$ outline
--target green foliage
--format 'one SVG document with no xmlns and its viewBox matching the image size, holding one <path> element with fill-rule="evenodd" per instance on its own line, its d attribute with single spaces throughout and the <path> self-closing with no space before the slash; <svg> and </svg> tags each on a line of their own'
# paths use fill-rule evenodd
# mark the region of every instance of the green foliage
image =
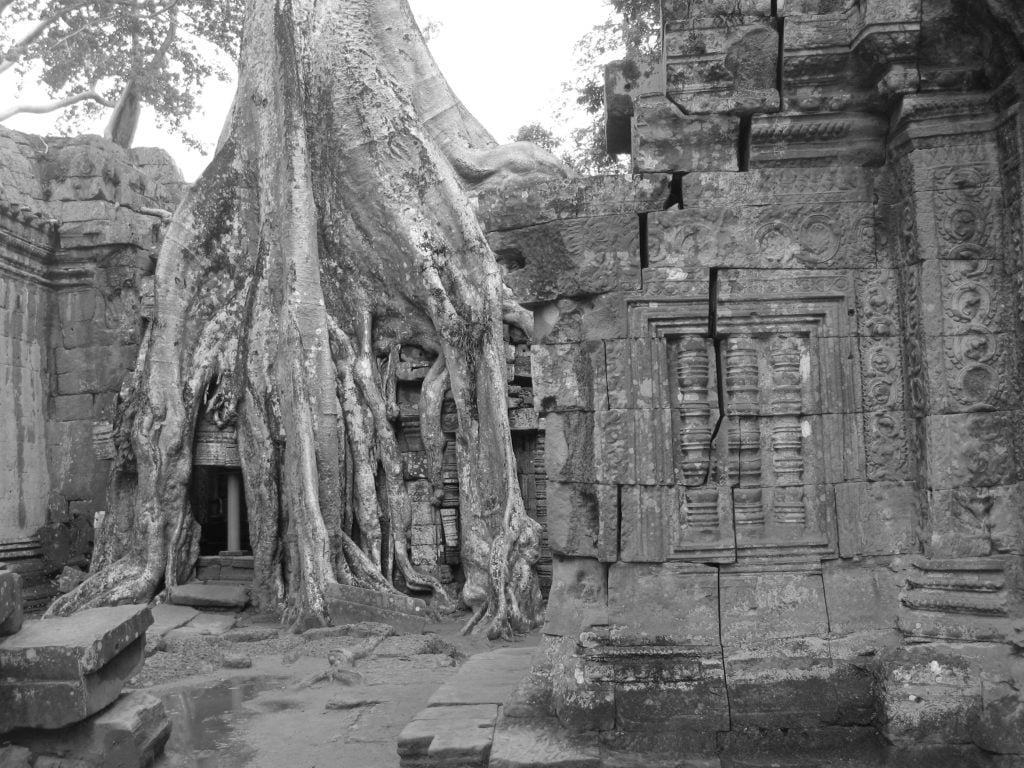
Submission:
<svg viewBox="0 0 1024 768">
<path fill-rule="evenodd" d="M 116 102 L 130 84 L 140 100 L 154 108 L 160 125 L 180 135 L 187 143 L 198 147 L 198 141 L 184 130 L 182 122 L 196 110 L 196 100 L 208 78 L 230 79 L 230 74 L 217 61 L 216 48 L 237 60 L 243 8 L 241 0 L 15 0 L 0 0 L 0 84 L 7 90 L 23 94 L 27 83 L 40 83 L 55 102 L 91 92 L 97 96 L 70 105 L 61 113 L 59 128 L 72 131 Z M 18 104 L 7 111 L 17 113 Z M 48 111 L 37 107 L 26 111 Z"/>
<path fill-rule="evenodd" d="M 586 124 L 569 130 L 565 136 L 558 136 L 551 130 L 536 123 L 519 129 L 517 137 L 532 133 L 543 138 L 543 142 L 532 138 L 525 138 L 551 151 L 581 174 L 625 173 L 628 167 L 625 161 L 608 155 L 605 149 L 604 122 L 604 66 L 611 60 L 626 57 L 639 62 L 652 60 L 660 54 L 660 0 L 608 0 L 609 12 L 607 19 L 587 32 L 575 45 L 574 79 L 563 83 L 563 102 L 554 117 L 557 124 L 564 125 L 580 121 L 571 119 L 582 111 L 586 116 Z"/>
<path fill-rule="evenodd" d="M 561 141 L 553 133 L 552 131 L 544 127 L 539 123 L 532 123 L 520 127 L 515 135 L 512 137 L 512 141 L 525 141 L 533 143 L 550 152 L 555 153 L 559 152 Z"/>
</svg>

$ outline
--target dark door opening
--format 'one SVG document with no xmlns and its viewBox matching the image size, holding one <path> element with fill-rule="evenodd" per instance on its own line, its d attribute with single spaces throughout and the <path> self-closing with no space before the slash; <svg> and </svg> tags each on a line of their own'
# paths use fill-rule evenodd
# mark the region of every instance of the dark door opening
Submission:
<svg viewBox="0 0 1024 768">
<path fill-rule="evenodd" d="M 200 556 L 215 556 L 226 552 L 248 554 L 250 549 L 247 512 L 241 472 L 238 468 L 213 466 L 194 466 L 191 487 L 191 505 L 193 515 L 201 527 Z"/>
</svg>

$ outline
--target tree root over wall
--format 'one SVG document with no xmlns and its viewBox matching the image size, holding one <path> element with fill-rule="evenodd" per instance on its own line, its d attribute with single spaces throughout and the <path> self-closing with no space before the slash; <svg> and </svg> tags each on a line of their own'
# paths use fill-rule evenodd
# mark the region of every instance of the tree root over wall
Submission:
<svg viewBox="0 0 1024 768">
<path fill-rule="evenodd" d="M 432 591 L 441 607 L 451 602 L 436 579 L 414 568 L 409 557 L 411 510 L 395 430 L 394 380 L 398 349 L 411 344 L 435 356 L 421 398 L 421 422 L 435 504 L 441 496 L 441 401 L 449 388 L 457 410 L 456 452 L 461 490 L 462 559 L 466 580 L 461 599 L 474 610 L 468 628 L 498 636 L 531 628 L 540 621 L 540 595 L 534 564 L 538 557 L 540 526 L 527 516 L 517 483 L 506 402 L 505 321 L 529 331 L 529 316 L 510 297 L 466 195 L 468 187 L 564 176 L 557 161 L 529 144 L 498 147 L 455 98 L 427 51 L 404 0 L 249 1 L 238 92 L 215 158 L 175 215 L 158 261 L 156 316 L 146 330 L 136 372 L 122 389 L 114 435 L 119 455 L 90 578 L 50 608 L 60 616 L 90 606 L 145 600 L 187 578 L 197 559 L 199 530 L 187 504 L 196 421 L 205 414 L 237 431 L 255 565 L 254 599 L 262 608 L 283 608 L 287 621 L 303 626 L 328 620 L 326 596 L 332 582 L 390 591 L 396 571 L 411 590 Z"/>
</svg>

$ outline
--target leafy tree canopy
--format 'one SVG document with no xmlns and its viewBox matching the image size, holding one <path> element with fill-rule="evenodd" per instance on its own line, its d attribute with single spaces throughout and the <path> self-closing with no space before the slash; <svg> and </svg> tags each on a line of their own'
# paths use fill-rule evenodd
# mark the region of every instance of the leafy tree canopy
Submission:
<svg viewBox="0 0 1024 768">
<path fill-rule="evenodd" d="M 563 134 L 539 124 L 523 125 L 513 139 L 534 141 L 555 154 L 581 174 L 625 172 L 624 163 L 606 153 L 604 130 L 604 66 L 611 60 L 625 56 L 640 61 L 656 57 L 660 50 L 660 0 L 608 0 L 608 15 L 605 21 L 595 26 L 578 41 L 575 47 L 574 77 L 563 83 L 563 100 L 554 117 L 557 125 L 576 125 Z M 581 111 L 586 115 L 586 123 L 581 125 L 578 116 Z"/>
<path fill-rule="evenodd" d="M 225 81 L 232 75 L 218 63 L 215 48 L 237 58 L 243 8 L 241 0 L 0 0 L 0 86 L 16 97 L 0 108 L 0 121 L 23 112 L 41 113 L 62 110 L 60 128 L 73 131 L 105 110 L 113 110 L 106 135 L 124 146 L 130 146 L 142 102 L 154 108 L 161 126 L 181 136 L 191 146 L 199 147 L 197 139 L 186 132 L 182 122 L 193 113 L 204 82 L 212 76 Z M 48 100 L 39 103 L 26 93 L 26 85 L 38 83 L 45 89 Z"/>
</svg>

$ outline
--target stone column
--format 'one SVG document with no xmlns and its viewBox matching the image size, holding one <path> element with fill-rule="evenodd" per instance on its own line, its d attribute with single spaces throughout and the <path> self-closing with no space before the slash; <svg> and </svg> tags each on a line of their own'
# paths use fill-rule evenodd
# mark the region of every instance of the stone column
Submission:
<svg viewBox="0 0 1024 768">
<path fill-rule="evenodd" d="M 241 550 L 241 511 L 242 489 L 242 477 L 239 472 L 233 471 L 228 475 L 227 482 L 227 550 L 237 552 Z"/>
<path fill-rule="evenodd" d="M 1016 516 L 1021 492 L 1021 463 L 1020 335 L 1012 255 L 999 212 L 1003 184 L 996 138 L 997 116 L 990 93 L 975 93 L 952 98 L 945 94 L 905 97 L 891 145 L 898 190 L 896 246 L 905 315 L 906 387 L 924 508 L 919 531 L 924 556 L 916 558 L 901 599 L 900 628 L 916 640 L 1001 640 L 1008 636 L 1008 600 L 1014 590 L 1007 582 L 1005 553 L 1019 550 Z M 987 584 L 979 593 L 977 582 Z"/>
</svg>

